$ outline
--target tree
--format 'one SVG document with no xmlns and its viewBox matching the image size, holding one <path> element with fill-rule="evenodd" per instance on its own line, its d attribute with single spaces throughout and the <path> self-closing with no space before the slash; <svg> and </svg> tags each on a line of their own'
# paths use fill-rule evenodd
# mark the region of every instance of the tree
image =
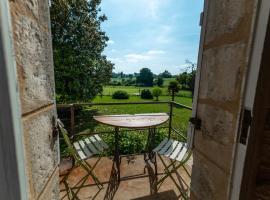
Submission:
<svg viewBox="0 0 270 200">
<path fill-rule="evenodd" d="M 171 78 L 172 76 L 170 72 L 166 70 L 164 72 L 159 75 L 160 76 L 163 78 Z"/>
<path fill-rule="evenodd" d="M 74 1 L 70 0 L 53 0 L 51 10 L 51 20 L 52 36 L 54 60 L 55 71 L 56 91 L 59 100 L 63 102 L 72 101 L 87 101 L 91 100 L 102 91 L 102 85 L 109 82 L 112 74 L 113 65 L 102 53 L 109 39 L 101 29 L 101 23 L 107 19 L 105 15 L 100 14 L 100 7 L 101 0 L 78 0 Z"/>
<path fill-rule="evenodd" d="M 156 96 L 156 101 L 160 100 L 158 99 L 159 97 L 160 96 L 162 95 L 162 90 L 160 88 L 156 87 L 152 90 L 152 94 L 155 98 Z"/>
<path fill-rule="evenodd" d="M 179 74 L 176 79 L 179 83 L 180 84 L 182 85 L 184 89 L 191 89 L 189 88 L 190 74 L 186 72 L 182 72 L 184 73 Z"/>
<path fill-rule="evenodd" d="M 137 83 L 137 84 L 150 87 L 153 86 L 153 74 L 150 69 L 146 68 L 142 68 L 140 71 L 140 72 L 136 79 Z"/>
<path fill-rule="evenodd" d="M 156 85 L 160 87 L 162 87 L 164 82 L 162 77 L 158 76 L 156 81 Z"/>
<path fill-rule="evenodd" d="M 172 95 L 172 101 L 174 101 L 175 93 L 179 92 L 181 88 L 181 85 L 176 81 L 171 81 L 168 86 L 168 90 L 171 95 Z"/>
<path fill-rule="evenodd" d="M 194 93 L 195 80 L 196 74 L 196 70 L 197 66 L 196 63 L 194 63 L 188 60 L 186 60 L 186 64 L 188 64 L 188 68 L 187 66 L 186 71 L 178 75 L 176 79 L 182 85 L 184 89 L 187 89 L 192 91 L 192 98 Z M 191 71 L 189 72 L 187 72 L 187 71 Z"/>
</svg>

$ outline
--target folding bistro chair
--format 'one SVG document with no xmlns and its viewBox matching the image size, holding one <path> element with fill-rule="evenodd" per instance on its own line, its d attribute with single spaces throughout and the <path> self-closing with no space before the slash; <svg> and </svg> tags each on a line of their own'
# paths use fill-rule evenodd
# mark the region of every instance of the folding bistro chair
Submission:
<svg viewBox="0 0 270 200">
<path fill-rule="evenodd" d="M 73 143 L 71 141 L 68 135 L 67 131 L 64 127 L 63 123 L 58 119 L 57 122 L 58 128 L 62 135 L 67 146 L 69 154 L 74 160 L 75 162 L 75 166 L 79 166 L 83 168 L 87 173 L 75 186 L 71 187 L 68 186 L 67 181 L 67 179 L 69 174 L 68 172 L 62 180 L 66 188 L 67 192 L 67 193 L 63 198 L 67 195 L 69 199 L 74 199 L 78 199 L 77 195 L 82 187 L 85 187 L 85 182 L 87 181 L 88 177 L 92 177 L 92 178 L 99 189 L 100 191 L 103 187 L 104 186 L 102 184 L 94 173 L 93 171 L 96 166 L 100 160 L 103 154 L 104 150 L 108 149 L 108 145 L 97 135 L 94 135 L 77 141 Z M 92 167 L 86 160 L 94 156 L 99 155 L 98 159 Z M 71 172 L 73 168 L 68 171 Z M 76 192 L 73 191 L 77 188 Z M 71 194 L 71 198 L 70 197 Z"/>
<path fill-rule="evenodd" d="M 186 191 L 183 191 L 183 187 L 182 189 L 177 183 L 175 179 L 172 175 L 173 173 L 177 172 L 178 169 L 182 167 L 189 176 L 190 176 L 186 168 L 185 169 L 185 165 L 189 159 L 192 153 L 191 148 L 192 146 L 191 142 L 189 142 L 189 144 L 184 142 L 180 142 L 169 138 L 165 138 L 154 150 L 153 148 L 153 152 L 158 155 L 161 161 L 164 166 L 164 175 L 156 182 L 157 189 L 159 189 L 161 185 L 165 180 L 166 178 L 170 177 L 173 181 L 176 186 L 179 190 L 181 194 L 184 199 L 188 199 L 188 195 Z M 168 165 L 166 164 L 163 158 L 165 157 L 171 161 L 172 162 Z M 183 135 L 182 137 L 186 139 Z M 191 139 L 188 140 L 191 141 L 193 140 Z M 157 173 L 157 168 L 156 171 Z"/>
</svg>

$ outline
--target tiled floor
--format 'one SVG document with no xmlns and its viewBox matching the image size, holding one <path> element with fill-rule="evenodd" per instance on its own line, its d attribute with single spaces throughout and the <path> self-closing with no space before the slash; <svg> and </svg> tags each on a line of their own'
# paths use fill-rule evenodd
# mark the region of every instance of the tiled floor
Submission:
<svg viewBox="0 0 270 200">
<path fill-rule="evenodd" d="M 97 186 L 93 185 L 93 181 L 90 177 L 87 181 L 88 186 L 81 189 L 78 194 L 79 199 L 83 200 L 90 199 L 94 199 L 99 200 L 104 199 L 127 200 L 150 200 L 154 199 L 169 200 L 182 199 L 181 194 L 171 178 L 167 178 L 156 193 L 155 192 L 153 182 L 157 179 L 154 175 L 154 165 L 146 165 L 143 158 L 143 155 L 139 155 L 135 156 L 122 158 L 121 167 L 121 181 L 119 185 L 115 180 L 113 175 L 115 175 L 114 170 L 112 170 L 113 164 L 112 159 L 105 157 L 101 159 L 99 164 L 95 167 L 95 173 L 104 185 L 103 190 L 98 190 Z M 181 188 L 188 188 L 185 184 L 190 185 L 190 178 L 182 167 L 174 176 L 177 183 Z M 83 169 L 78 167 L 78 168 L 73 169 L 68 178 L 68 184 L 73 186 L 83 177 L 85 173 Z M 162 176 L 163 168 L 161 161 L 157 158 L 159 178 Z M 62 198 L 66 194 L 64 185 L 62 182 L 60 185 Z M 186 166 L 186 167 L 190 175 L 191 170 L 192 160 Z M 70 163 L 66 162 L 61 164 L 60 169 L 68 167 Z M 87 161 L 92 165 L 95 161 L 95 157 Z M 183 180 L 178 177 L 182 176 Z M 73 192 L 77 192 L 75 188 Z M 67 195 L 64 199 L 68 199 Z"/>
</svg>

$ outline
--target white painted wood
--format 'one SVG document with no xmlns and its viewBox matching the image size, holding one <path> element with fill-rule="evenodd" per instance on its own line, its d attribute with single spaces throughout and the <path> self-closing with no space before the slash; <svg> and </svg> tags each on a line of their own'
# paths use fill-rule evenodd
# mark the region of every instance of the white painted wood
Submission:
<svg viewBox="0 0 270 200">
<path fill-rule="evenodd" d="M 182 149 L 183 149 L 184 145 L 183 143 L 179 142 L 178 145 L 174 151 L 170 156 L 171 159 L 175 160 L 177 156 L 178 156 Z"/>
<path fill-rule="evenodd" d="M 83 140 L 80 140 L 79 143 L 81 147 L 81 148 L 86 156 L 88 158 L 92 156 L 92 154 L 87 147 L 87 146 Z"/>
<path fill-rule="evenodd" d="M 202 24 L 201 30 L 200 41 L 198 57 L 197 66 L 196 76 L 194 90 L 194 95 L 193 99 L 192 112 L 191 117 L 195 117 L 197 116 L 197 112 L 199 93 L 199 89 L 202 66 L 203 51 L 203 47 L 205 38 L 206 26 L 206 22 L 208 11 L 207 13 L 208 7 L 208 0 L 204 0 L 204 8 L 202 17 L 200 20 L 200 24 Z M 189 123 L 187 135 L 187 140 L 188 148 L 191 149 L 193 148 L 195 128 L 193 124 L 191 123 Z"/>
<path fill-rule="evenodd" d="M 80 147 L 79 143 L 77 142 L 73 143 L 73 144 L 78 154 L 82 160 L 87 158 L 86 157 L 86 156 Z"/>
<path fill-rule="evenodd" d="M 87 143 L 87 147 L 90 149 L 93 154 L 98 154 L 99 152 L 93 145 L 89 139 L 90 138 L 86 138 L 85 141 Z"/>
<path fill-rule="evenodd" d="M 170 141 L 169 139 L 165 146 L 163 146 L 163 147 L 158 153 L 162 155 L 164 155 L 164 154 L 168 149 L 171 145 L 173 141 L 171 138 Z"/>
<path fill-rule="evenodd" d="M 263 50 L 265 38 L 270 11 L 270 0 L 262 0 L 259 9 L 258 19 L 254 26 L 255 34 L 253 43 L 253 47 L 251 55 L 250 66 L 248 77 L 246 85 L 246 91 L 245 96 L 244 103 L 243 107 L 252 111 L 254 103 L 258 78 Z M 230 195 L 230 200 L 238 200 L 239 198 L 241 187 L 241 183 L 242 179 L 245 160 L 246 154 L 247 146 L 239 143 L 236 150 L 236 155 L 232 180 L 232 187 Z M 247 144 L 248 146 L 248 138 L 247 140 Z"/>
<path fill-rule="evenodd" d="M 186 146 L 184 146 L 180 153 L 176 159 L 176 160 L 181 161 L 182 161 L 182 160 L 187 152 L 187 150 Z"/>
<path fill-rule="evenodd" d="M 16 80 L 17 80 L 16 71 L 16 67 L 13 48 L 12 50 L 12 38 L 11 23 L 9 9 L 9 0 L 1 0 L 0 3 L 0 91 L 1 95 L 0 100 L 0 162 L 0 199 L 11 200 L 27 200 L 29 196 L 27 186 L 27 180 L 25 172 L 24 152 L 23 143 L 23 133 L 21 123 L 21 113 L 19 103 L 19 97 Z"/>
<path fill-rule="evenodd" d="M 106 149 L 110 148 L 108 146 L 102 139 L 99 135 L 95 134 L 94 136 L 101 144 L 105 149 Z"/>
<path fill-rule="evenodd" d="M 155 152 L 157 152 L 167 143 L 168 139 L 169 138 L 165 138 L 155 149 L 152 150 Z"/>
<path fill-rule="evenodd" d="M 164 156 L 168 157 L 173 153 L 175 149 L 178 145 L 179 142 L 177 141 L 173 141 L 169 148 L 167 150 L 164 154 Z"/>
<path fill-rule="evenodd" d="M 99 142 L 100 141 L 96 140 L 96 138 L 92 136 L 89 138 L 94 145 L 98 150 L 98 151 L 103 152 L 104 148 L 102 146 Z"/>
</svg>

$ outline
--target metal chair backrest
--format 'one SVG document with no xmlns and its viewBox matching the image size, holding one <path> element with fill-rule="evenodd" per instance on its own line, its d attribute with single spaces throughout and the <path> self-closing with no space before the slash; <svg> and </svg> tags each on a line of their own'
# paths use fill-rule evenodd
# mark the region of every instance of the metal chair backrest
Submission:
<svg viewBox="0 0 270 200">
<path fill-rule="evenodd" d="M 62 123 L 60 119 L 57 120 L 57 125 L 59 129 L 68 148 L 68 151 L 71 155 L 72 156 L 75 158 L 77 158 L 76 150 L 75 150 L 71 141 L 68 135 L 68 133 L 66 129 L 64 128 L 64 124 Z"/>
</svg>

